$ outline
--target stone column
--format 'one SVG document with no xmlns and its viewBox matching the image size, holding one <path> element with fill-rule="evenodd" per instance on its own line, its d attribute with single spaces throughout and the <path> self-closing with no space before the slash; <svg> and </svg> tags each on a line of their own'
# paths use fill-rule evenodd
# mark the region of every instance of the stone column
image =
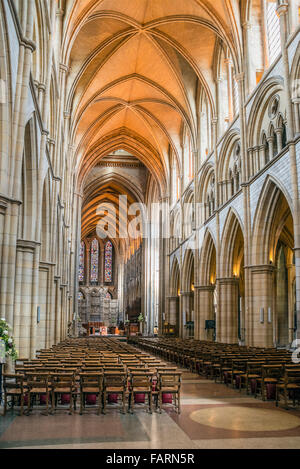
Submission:
<svg viewBox="0 0 300 469">
<path fill-rule="evenodd" d="M 220 292 L 218 300 L 217 329 L 217 333 L 218 341 L 225 343 L 238 343 L 238 278 L 223 278 L 217 280 L 219 284 Z"/>
<path fill-rule="evenodd" d="M 293 101 L 294 118 L 295 126 L 295 133 L 297 137 L 300 133 L 300 98 L 294 98 Z"/>
<path fill-rule="evenodd" d="M 195 312 L 195 339 L 200 340 L 213 340 L 213 330 L 205 330 L 205 320 L 214 320 L 214 311 L 213 302 L 215 286 L 213 285 L 205 285 L 203 286 L 195 286 L 195 299 L 197 298 L 198 309 Z"/>
<path fill-rule="evenodd" d="M 55 342 L 53 343 L 57 344 L 60 342 L 61 322 L 61 294 L 60 283 L 60 279 L 59 275 L 54 277 L 55 283 Z"/>
<path fill-rule="evenodd" d="M 34 358 L 35 354 L 36 328 L 37 323 L 36 310 L 36 299 L 34 293 L 34 281 L 36 243 L 34 242 L 23 240 L 18 240 L 17 245 L 17 260 L 16 271 L 18 276 L 16 279 L 16 298 L 14 325 L 14 331 L 16 334 L 16 340 L 19 345 L 19 356 L 27 358 Z"/>
<path fill-rule="evenodd" d="M 5 317 L 9 324 L 13 326 L 14 316 L 14 305 L 15 283 L 16 244 L 17 240 L 17 235 L 19 215 L 19 206 L 21 202 L 12 200 L 7 198 L 1 197 L 2 214 L 1 217 L 3 219 L 2 241 L 1 252 L 1 267 L 0 290 L 0 301 L 1 317 Z"/>
<path fill-rule="evenodd" d="M 185 326 L 186 323 L 190 320 L 190 300 L 191 292 L 187 291 L 189 292 L 181 292 L 181 305 L 182 325 L 182 333 L 181 337 L 185 338 L 188 336 L 186 327 Z M 185 324 L 183 323 L 184 316 L 185 316 Z"/>
<path fill-rule="evenodd" d="M 291 344 L 294 339 L 294 302 L 293 288 L 293 284 L 295 277 L 295 265 L 293 264 L 287 264 L 288 282 L 288 317 L 289 339 L 289 344 L 290 342 Z"/>
<path fill-rule="evenodd" d="M 232 95 L 233 97 L 232 82 L 232 67 L 231 69 L 232 64 L 231 60 L 228 58 L 224 61 L 227 67 L 227 75 L 228 95 L 228 118 L 230 123 L 233 119 L 233 112 L 234 114 L 233 105 L 233 100 Z"/>
<path fill-rule="evenodd" d="M 260 169 L 262 169 L 266 164 L 266 149 L 264 145 L 262 145 L 259 147 L 260 159 Z M 269 160 L 270 158 L 270 150 L 269 152 Z"/>
<path fill-rule="evenodd" d="M 274 280 L 275 268 L 272 264 L 268 265 L 249 266 L 248 270 L 251 277 L 251 291 L 250 296 L 251 306 L 249 319 L 251 323 L 250 337 L 248 337 L 250 343 L 247 345 L 261 347 L 271 347 L 274 345 L 275 325 L 275 303 Z M 268 322 L 268 309 L 271 308 L 272 322 Z"/>
<path fill-rule="evenodd" d="M 264 167 L 261 165 L 260 154 L 260 146 L 256 146 L 253 148 L 254 154 L 254 174 L 258 173 L 259 172 L 261 167 Z"/>
<path fill-rule="evenodd" d="M 249 172 L 249 178 L 256 174 L 256 168 L 254 156 L 254 149 L 252 148 L 248 148 L 247 153 L 248 162 Z"/>
<path fill-rule="evenodd" d="M 280 128 L 276 128 L 275 130 L 277 145 L 278 153 L 280 153 L 282 149 L 282 129 Z"/>
<path fill-rule="evenodd" d="M 176 326 L 176 335 L 178 335 L 179 331 L 179 297 L 177 296 L 170 296 L 168 297 L 169 303 L 169 316 L 167 320 L 171 326 L 172 325 Z"/>
<path fill-rule="evenodd" d="M 251 47 L 251 30 L 252 26 L 250 22 L 246 22 L 242 25 L 244 33 L 245 53 L 244 60 L 245 65 L 246 77 L 246 89 L 247 95 L 250 95 L 251 91 L 255 88 L 256 84 L 256 72 L 255 65 L 252 60 L 252 54 L 256 52 Z"/>
</svg>

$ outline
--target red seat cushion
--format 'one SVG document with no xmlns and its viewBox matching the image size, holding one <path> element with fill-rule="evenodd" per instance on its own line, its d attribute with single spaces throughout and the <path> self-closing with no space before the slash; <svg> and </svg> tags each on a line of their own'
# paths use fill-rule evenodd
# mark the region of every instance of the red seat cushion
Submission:
<svg viewBox="0 0 300 469">
<path fill-rule="evenodd" d="M 257 383 L 256 379 L 251 379 L 250 383 L 251 393 L 254 394 L 256 393 Z"/>
<path fill-rule="evenodd" d="M 240 385 L 241 379 L 240 375 L 236 375 L 235 378 L 235 384 L 237 389 L 238 389 Z"/>
<path fill-rule="evenodd" d="M 172 404 L 172 394 L 167 393 L 163 393 L 162 396 L 162 403 L 165 404 Z"/>
<path fill-rule="evenodd" d="M 266 391 L 267 399 L 275 399 L 276 397 L 276 384 L 274 383 L 267 383 L 266 386 Z"/>
<path fill-rule="evenodd" d="M 86 404 L 91 405 L 95 405 L 97 400 L 97 395 L 95 394 L 87 394 L 86 397 Z"/>
<path fill-rule="evenodd" d="M 108 402 L 111 403 L 117 403 L 118 401 L 118 394 L 109 394 L 108 397 Z"/>
<path fill-rule="evenodd" d="M 70 394 L 62 394 L 61 397 L 61 404 L 63 405 L 70 404 Z"/>
<path fill-rule="evenodd" d="M 134 397 L 135 403 L 145 403 L 145 394 L 135 394 Z"/>
<path fill-rule="evenodd" d="M 40 405 L 46 405 L 46 396 L 47 395 L 43 394 L 39 396 Z M 49 400 L 50 402 L 50 397 Z"/>
</svg>

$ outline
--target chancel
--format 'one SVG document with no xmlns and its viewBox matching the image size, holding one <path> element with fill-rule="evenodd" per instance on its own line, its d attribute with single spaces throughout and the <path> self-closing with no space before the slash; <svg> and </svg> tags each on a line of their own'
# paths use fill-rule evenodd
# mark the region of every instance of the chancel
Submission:
<svg viewBox="0 0 300 469">
<path fill-rule="evenodd" d="M 0 0 L 0 351 L 0 448 L 83 448 L 112 449 L 111 464 L 126 461 L 138 466 L 140 458 L 132 453 L 128 460 L 114 451 L 123 449 L 276 448 L 300 448 L 300 85 L 300 0 Z M 157 461 L 166 460 L 156 451 Z"/>
</svg>

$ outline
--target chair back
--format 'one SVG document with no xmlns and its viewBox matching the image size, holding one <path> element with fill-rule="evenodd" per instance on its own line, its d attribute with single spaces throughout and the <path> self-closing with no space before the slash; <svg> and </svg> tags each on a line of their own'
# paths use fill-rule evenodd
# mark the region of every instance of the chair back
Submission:
<svg viewBox="0 0 300 469">
<path fill-rule="evenodd" d="M 180 372 L 160 371 L 158 374 L 158 380 L 159 388 L 162 388 L 161 389 L 165 387 L 172 388 L 177 388 L 175 389 L 179 391 L 179 390 L 181 386 L 181 379 L 182 373 Z"/>
<path fill-rule="evenodd" d="M 125 391 L 127 384 L 127 375 L 125 372 L 115 371 L 105 371 L 104 369 L 104 386 L 107 387 L 122 387 Z"/>
<path fill-rule="evenodd" d="M 132 371 L 130 374 L 130 383 L 132 388 L 145 388 L 149 391 L 153 390 L 152 389 L 152 384 L 153 374 L 148 372 L 136 371 Z"/>
<path fill-rule="evenodd" d="M 53 373 L 51 376 L 51 382 L 53 389 L 58 390 L 64 388 L 72 389 L 74 385 L 74 374 L 72 373 Z"/>
<path fill-rule="evenodd" d="M 33 389 L 38 390 L 46 390 L 48 393 L 49 387 L 49 378 L 50 378 L 48 373 L 41 373 L 33 372 L 35 373 L 30 372 L 26 373 L 27 383 L 29 390 Z"/>
<path fill-rule="evenodd" d="M 95 388 L 99 389 L 99 393 L 102 389 L 103 383 L 103 374 L 98 372 L 83 372 L 79 374 L 80 380 L 80 386 L 81 390 L 84 387 Z"/>
<path fill-rule="evenodd" d="M 18 389 L 20 389 L 23 393 L 23 389 L 24 375 L 18 374 L 13 374 L 3 373 L 2 378 L 3 376 L 3 388 L 6 393 L 13 390 Z"/>
</svg>

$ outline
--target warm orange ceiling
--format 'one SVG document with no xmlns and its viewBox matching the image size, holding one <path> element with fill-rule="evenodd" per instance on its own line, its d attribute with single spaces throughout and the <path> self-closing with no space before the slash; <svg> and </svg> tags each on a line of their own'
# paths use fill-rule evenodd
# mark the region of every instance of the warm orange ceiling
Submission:
<svg viewBox="0 0 300 469">
<path fill-rule="evenodd" d="M 197 140 L 197 114 L 196 99 L 200 89 L 207 95 L 213 115 L 215 86 L 213 75 L 214 57 L 218 41 L 222 40 L 235 60 L 240 46 L 239 27 L 234 10 L 238 1 L 210 0 L 82 0 L 67 3 L 63 43 L 64 62 L 70 68 L 67 78 L 66 107 L 71 116 L 70 129 L 75 151 L 73 166 L 77 171 L 79 190 L 83 190 L 87 174 L 105 155 L 122 147 L 143 162 L 156 182 L 161 196 L 168 193 L 167 183 L 170 171 L 170 154 L 174 155 L 180 173 L 181 169 L 181 138 L 183 127 L 189 133 L 193 146 Z M 108 186 L 104 187 L 102 197 L 107 197 Z"/>
</svg>

